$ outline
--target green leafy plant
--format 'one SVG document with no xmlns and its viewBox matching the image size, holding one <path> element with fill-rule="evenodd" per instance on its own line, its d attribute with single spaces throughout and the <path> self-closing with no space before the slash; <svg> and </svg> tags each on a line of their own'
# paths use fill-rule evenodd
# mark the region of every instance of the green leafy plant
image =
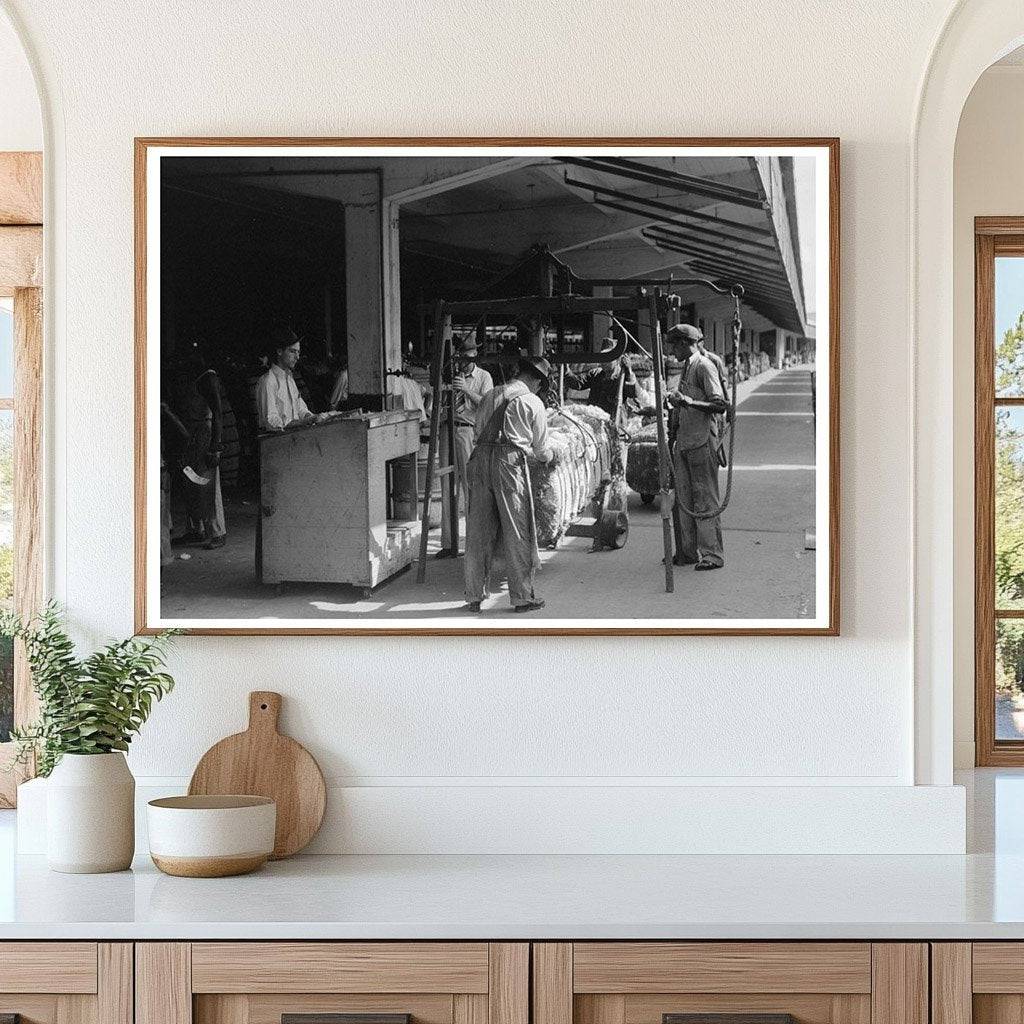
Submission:
<svg viewBox="0 0 1024 1024">
<path fill-rule="evenodd" d="M 38 775 L 48 776 L 65 754 L 96 754 L 127 750 L 131 739 L 149 717 L 154 703 L 173 689 L 174 679 L 163 670 L 169 641 L 178 631 L 169 631 L 150 638 L 135 637 L 112 643 L 80 659 L 76 654 L 74 644 L 65 629 L 58 606 L 51 602 L 38 616 L 24 623 L 12 612 L 0 613 L 0 634 L 23 641 L 34 688 L 40 703 L 40 718 L 34 725 L 11 731 L 20 763 L 35 754 Z"/>
</svg>

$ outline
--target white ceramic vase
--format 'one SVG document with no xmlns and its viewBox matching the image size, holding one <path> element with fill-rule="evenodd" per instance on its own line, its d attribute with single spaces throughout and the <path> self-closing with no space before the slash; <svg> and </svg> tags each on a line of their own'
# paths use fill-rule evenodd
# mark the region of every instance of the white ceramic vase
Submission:
<svg viewBox="0 0 1024 1024">
<path fill-rule="evenodd" d="M 47 780 L 47 861 L 51 870 L 69 873 L 100 873 L 124 870 L 130 867 L 134 853 L 134 819 L 135 781 L 121 752 L 90 755 L 65 754 Z"/>
</svg>

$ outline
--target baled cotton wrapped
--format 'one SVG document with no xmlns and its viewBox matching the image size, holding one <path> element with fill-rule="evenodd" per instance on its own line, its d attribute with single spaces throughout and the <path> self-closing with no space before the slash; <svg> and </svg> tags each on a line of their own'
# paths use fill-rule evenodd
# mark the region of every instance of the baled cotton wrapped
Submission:
<svg viewBox="0 0 1024 1024">
<path fill-rule="evenodd" d="M 613 457 L 612 447 L 615 442 L 612 422 L 606 412 L 593 406 L 571 404 L 548 412 L 548 435 L 554 458 L 548 465 L 531 463 L 530 472 L 539 547 L 555 547 L 573 520 L 603 493 L 602 487 L 610 480 Z"/>
</svg>

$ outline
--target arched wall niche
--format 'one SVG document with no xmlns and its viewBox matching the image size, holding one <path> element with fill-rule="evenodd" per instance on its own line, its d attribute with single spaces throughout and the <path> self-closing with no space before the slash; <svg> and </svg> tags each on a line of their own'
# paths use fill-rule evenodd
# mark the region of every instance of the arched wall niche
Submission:
<svg viewBox="0 0 1024 1024">
<path fill-rule="evenodd" d="M 914 349 L 914 479 L 915 513 L 914 568 L 915 782 L 942 786 L 952 781 L 953 762 L 954 618 L 954 456 L 953 381 L 955 361 L 953 248 L 954 244 L 954 151 L 961 114 L 976 81 L 992 63 L 1024 43 L 1024 5 L 1018 0 L 961 0 L 951 10 L 938 37 L 922 79 L 911 137 L 911 175 L 914 191 L 908 228 L 914 265 L 910 316 Z"/>
</svg>

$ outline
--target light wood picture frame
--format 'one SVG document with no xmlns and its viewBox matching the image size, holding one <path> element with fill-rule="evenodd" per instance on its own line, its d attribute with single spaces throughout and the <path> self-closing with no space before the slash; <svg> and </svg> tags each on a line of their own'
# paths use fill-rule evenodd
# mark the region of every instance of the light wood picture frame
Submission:
<svg viewBox="0 0 1024 1024">
<path fill-rule="evenodd" d="M 838 635 L 840 610 L 839 317 L 839 139 L 824 138 L 153 138 L 135 139 L 136 629 L 147 634 L 172 626 L 200 634 L 393 635 Z M 461 464 L 451 437 L 459 437 L 458 400 L 429 409 L 434 394 L 444 394 L 461 346 L 474 339 L 497 361 L 510 330 L 520 353 L 536 345 L 560 363 L 600 361 L 600 320 L 619 349 L 654 353 L 669 325 L 695 320 L 711 355 L 679 357 L 724 364 L 719 390 L 757 397 L 720 435 L 737 437 L 734 464 L 719 473 L 722 493 L 736 495 L 732 522 L 724 518 L 726 571 L 691 574 L 693 566 L 663 566 L 661 540 L 677 489 L 658 478 L 664 504 L 645 490 L 609 500 L 608 470 L 593 493 L 604 505 L 580 507 L 567 535 L 562 524 L 534 585 L 549 607 L 514 616 L 504 592 L 485 600 L 480 614 L 465 609 L 460 560 L 434 561 L 442 541 L 430 527 L 425 558 L 416 556 L 423 531 L 394 527 L 396 497 L 414 496 L 415 521 L 430 524 L 436 494 L 450 495 Z M 258 337 L 280 329 L 297 342 L 314 381 L 342 337 L 349 398 L 365 415 L 279 432 L 251 428 L 244 534 L 229 538 L 235 569 L 200 542 L 218 537 L 211 497 L 190 508 L 197 547 L 161 552 L 161 405 L 172 377 L 194 392 L 196 374 L 226 374 L 205 355 L 216 346 L 253 344 L 252 362 L 222 394 L 238 422 L 241 406 L 260 425 L 252 389 L 260 387 L 255 359 Z M 497 323 L 526 293 L 503 294 L 500 283 L 474 304 L 473 287 L 522 274 L 529 260 L 546 265 L 533 296 L 549 297 L 510 325 Z M 346 467 L 345 484 L 289 475 L 310 459 L 323 460 L 325 444 Z M 424 403 L 419 470 L 414 417 L 393 372 L 419 374 Z M 367 577 L 333 566 L 342 525 L 371 571 Z M 621 550 L 604 514 L 625 511 L 631 532 Z M 172 474 L 190 471 L 207 490 L 214 476 L 172 455 Z M 237 319 L 209 313 L 212 279 Z M 460 544 L 459 494 L 440 505 Z M 741 285 L 739 343 L 730 349 L 736 284 Z M 656 434 L 649 418 L 655 465 L 673 454 Z M 293 512 L 299 493 L 318 511 L 309 523 Z M 696 279 L 718 286 L 714 304 L 696 296 Z M 326 280 L 302 275 L 296 264 L 332 267 Z M 209 251 L 231 244 L 235 257 L 208 265 Z M 668 392 L 688 370 L 669 359 Z M 300 376 L 282 387 L 315 391 L 300 365 Z M 607 272 L 615 237 L 624 272 Z M 357 536 L 369 505 L 369 544 Z M 424 492 L 423 465 L 440 485 Z M 234 587 L 244 547 L 246 581 Z M 414 565 L 402 578 L 389 572 L 398 563 Z M 302 225 L 271 230 L 272 217 Z M 238 281 L 252 261 L 260 264 L 243 286 Z M 411 583 L 418 566 L 427 576 L 426 586 Z"/>
</svg>

